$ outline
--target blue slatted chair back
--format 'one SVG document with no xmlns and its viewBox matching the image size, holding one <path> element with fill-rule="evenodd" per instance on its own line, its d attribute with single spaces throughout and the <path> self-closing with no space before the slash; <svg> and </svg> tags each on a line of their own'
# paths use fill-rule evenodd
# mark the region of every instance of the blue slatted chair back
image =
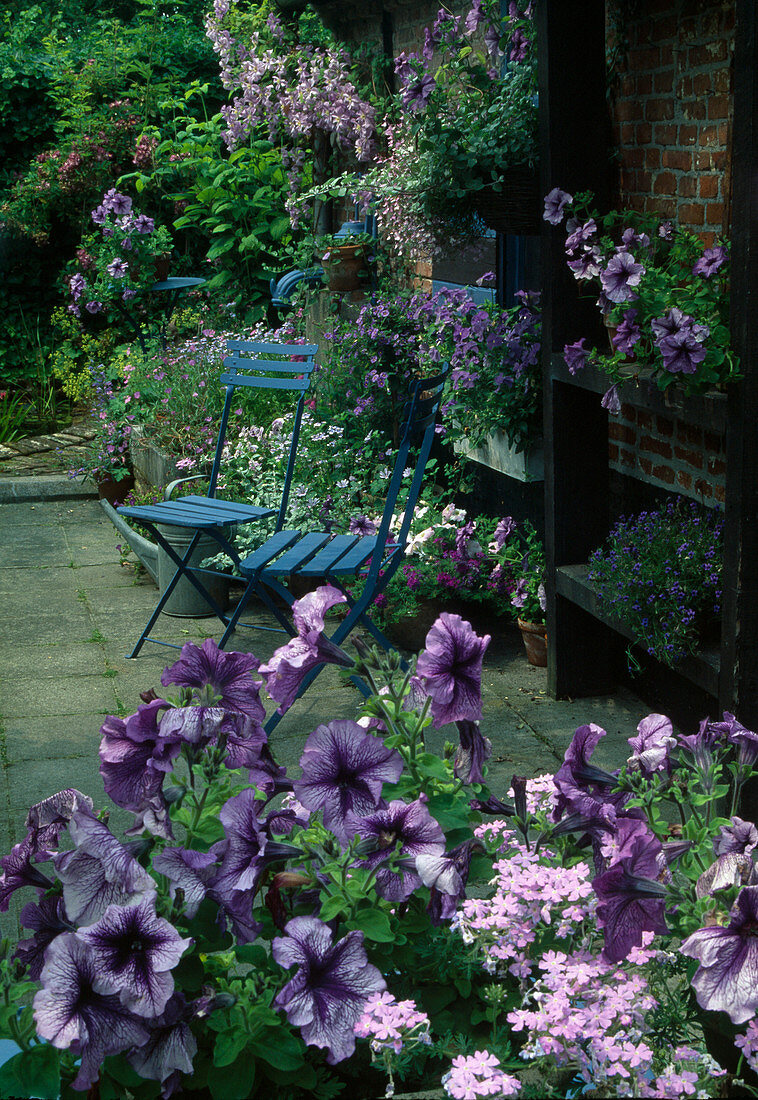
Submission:
<svg viewBox="0 0 758 1100">
<path fill-rule="evenodd" d="M 299 392 L 282 495 L 276 522 L 276 531 L 283 527 L 292 480 L 306 394 L 315 365 L 316 345 L 285 344 L 269 342 L 229 340 L 220 381 L 226 390 L 216 449 L 211 473 L 208 496 L 215 497 L 230 414 L 237 388 L 246 388 Z"/>
<path fill-rule="evenodd" d="M 392 541 L 403 547 L 407 541 L 434 439 L 437 413 L 448 369 L 446 364 L 436 376 L 415 380 L 411 385 L 409 398 L 404 409 L 400 441 L 377 534 L 377 546 L 384 547 L 390 538 L 392 522 L 400 507 L 400 519 L 397 533 L 392 533 Z M 375 582 L 382 564 L 382 554 L 374 554 L 368 568 L 368 585 Z M 404 473 L 412 460 L 415 470 L 402 501 Z"/>
</svg>

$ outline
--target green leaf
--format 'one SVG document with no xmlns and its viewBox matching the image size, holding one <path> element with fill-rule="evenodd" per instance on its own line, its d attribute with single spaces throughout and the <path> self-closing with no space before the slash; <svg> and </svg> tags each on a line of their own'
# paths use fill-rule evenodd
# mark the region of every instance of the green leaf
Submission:
<svg viewBox="0 0 758 1100">
<path fill-rule="evenodd" d="M 329 897 L 322 903 L 321 910 L 319 915 L 321 920 L 325 923 L 342 913 L 347 911 L 348 907 L 347 903 L 343 897 L 339 895 Z"/>
<path fill-rule="evenodd" d="M 381 910 L 364 908 L 358 911 L 351 921 L 346 922 L 349 929 L 357 929 L 363 932 L 366 939 L 377 942 L 391 942 L 394 937 L 387 914 Z"/>
<path fill-rule="evenodd" d="M 217 1036 L 213 1056 L 214 1066 L 221 1067 L 231 1065 L 246 1047 L 248 1043 L 248 1035 L 240 1029 L 236 1028 L 222 1032 Z"/>
<path fill-rule="evenodd" d="M 39 1098 L 43 1100 L 56 1100 L 60 1092 L 60 1075 L 59 1052 L 50 1044 L 39 1044 L 26 1051 L 22 1051 L 0 1067 L 0 1096 Z"/>
<path fill-rule="evenodd" d="M 255 1078 L 256 1060 L 245 1053 L 229 1065 L 216 1068 L 209 1076 L 208 1084 L 213 1100 L 248 1100 L 252 1092 L 252 1088 Z"/>
<path fill-rule="evenodd" d="M 287 1072 L 298 1070 L 304 1063 L 305 1047 L 301 1039 L 283 1025 L 273 1028 L 267 1028 L 262 1037 L 249 1043 L 248 1049 L 252 1051 L 257 1057 L 278 1069 Z"/>
</svg>

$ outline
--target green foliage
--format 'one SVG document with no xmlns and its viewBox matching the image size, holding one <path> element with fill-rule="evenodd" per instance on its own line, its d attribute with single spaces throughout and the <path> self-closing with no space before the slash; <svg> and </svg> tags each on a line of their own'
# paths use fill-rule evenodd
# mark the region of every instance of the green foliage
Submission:
<svg viewBox="0 0 758 1100">
<path fill-rule="evenodd" d="M 269 141 L 253 139 L 230 152 L 223 138 L 222 115 L 199 119 L 185 113 L 196 99 L 203 107 L 208 85 L 190 84 L 183 97 L 170 103 L 176 114 L 170 126 L 164 127 L 165 138 L 154 149 L 152 169 L 125 177 L 134 180 L 136 191 L 169 199 L 178 213 L 172 224 L 197 264 L 207 261 L 210 268 L 208 287 L 223 294 L 225 302 L 244 303 L 247 321 L 260 319 L 269 296 L 269 282 L 291 240 L 290 220 L 284 209 L 289 187 L 279 153 Z"/>
</svg>

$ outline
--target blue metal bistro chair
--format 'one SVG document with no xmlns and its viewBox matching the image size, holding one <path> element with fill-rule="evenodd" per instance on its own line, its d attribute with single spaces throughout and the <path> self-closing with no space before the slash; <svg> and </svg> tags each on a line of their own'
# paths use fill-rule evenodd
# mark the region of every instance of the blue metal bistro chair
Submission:
<svg viewBox="0 0 758 1100">
<path fill-rule="evenodd" d="M 219 575 L 218 571 L 190 565 L 193 553 L 201 535 L 208 534 L 238 567 L 242 563 L 228 536 L 229 526 L 259 521 L 276 516 L 275 531 L 282 529 L 288 504 L 306 392 L 314 369 L 317 345 L 305 345 L 236 341 L 229 341 L 227 347 L 230 354 L 223 360 L 220 383 L 227 388 L 207 495 L 187 495 L 144 506 L 119 507 L 118 512 L 143 525 L 176 566 L 176 571 L 158 602 L 133 650 L 128 656 L 135 658 L 146 640 L 176 648 L 180 647 L 150 636 L 152 629 L 180 579 L 186 577 L 225 625 L 229 622 L 227 615 L 201 579 L 202 574 Z M 236 391 L 239 387 L 299 392 L 282 494 L 278 509 L 230 502 L 215 496 L 229 418 Z M 178 528 L 194 532 L 185 553 L 181 557 L 159 530 L 159 526 Z M 175 486 L 203 475 L 197 475 L 173 483 L 166 491 L 167 498 Z"/>
<path fill-rule="evenodd" d="M 370 618 L 369 611 L 377 595 L 384 590 L 403 560 L 413 517 L 435 433 L 436 421 L 447 371 L 446 366 L 440 374 L 413 382 L 404 414 L 401 437 L 377 534 L 365 536 L 279 529 L 240 564 L 239 569 L 248 582 L 243 598 L 231 618 L 219 645 L 222 649 L 232 633 L 245 602 L 254 592 L 292 637 L 296 634 L 290 610 L 295 598 L 283 582 L 283 578 L 305 578 L 334 585 L 346 595 L 349 611 L 329 638 L 339 646 L 360 623 L 387 652 L 394 647 Z M 300 685 L 298 697 L 302 695 L 324 666 L 319 665 L 308 673 Z M 269 731 L 278 723 L 280 715 L 276 712 L 265 725 Z M 365 695 L 370 691 L 361 679 L 353 678 Z M 409 485 L 404 472 L 415 463 Z M 276 597 L 285 602 L 286 609 L 276 602 Z"/>
</svg>

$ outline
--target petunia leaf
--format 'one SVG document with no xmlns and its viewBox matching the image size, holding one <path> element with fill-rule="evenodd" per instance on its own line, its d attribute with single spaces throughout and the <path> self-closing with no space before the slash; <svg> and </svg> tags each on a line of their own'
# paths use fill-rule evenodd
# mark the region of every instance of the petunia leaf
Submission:
<svg viewBox="0 0 758 1100">
<path fill-rule="evenodd" d="M 14 1096 L 33 1096 L 46 1100 L 54 1100 L 60 1095 L 60 1054 L 52 1045 L 43 1043 L 35 1046 L 26 1051 L 21 1051 L 0 1067 L 0 1095 L 9 1097 Z"/>
<path fill-rule="evenodd" d="M 346 923 L 347 929 L 357 929 L 363 932 L 366 939 L 376 942 L 390 942 L 394 940 L 394 935 L 391 929 L 388 917 L 383 911 L 375 909 L 360 909 L 353 918 Z"/>
<path fill-rule="evenodd" d="M 213 1100 L 246 1100 L 252 1093 L 252 1088 L 255 1077 L 255 1059 L 249 1057 L 246 1052 L 230 1064 L 216 1069 L 209 1076 L 208 1086 Z"/>
<path fill-rule="evenodd" d="M 284 1072 L 292 1072 L 303 1066 L 306 1048 L 302 1041 L 299 1037 L 280 1025 L 275 1028 L 268 1028 L 261 1038 L 251 1041 L 248 1048 L 254 1056 Z"/>
<path fill-rule="evenodd" d="M 213 1056 L 214 1065 L 218 1067 L 228 1066 L 233 1063 L 246 1047 L 248 1040 L 247 1032 L 237 1029 L 223 1031 L 217 1035 Z"/>
</svg>

